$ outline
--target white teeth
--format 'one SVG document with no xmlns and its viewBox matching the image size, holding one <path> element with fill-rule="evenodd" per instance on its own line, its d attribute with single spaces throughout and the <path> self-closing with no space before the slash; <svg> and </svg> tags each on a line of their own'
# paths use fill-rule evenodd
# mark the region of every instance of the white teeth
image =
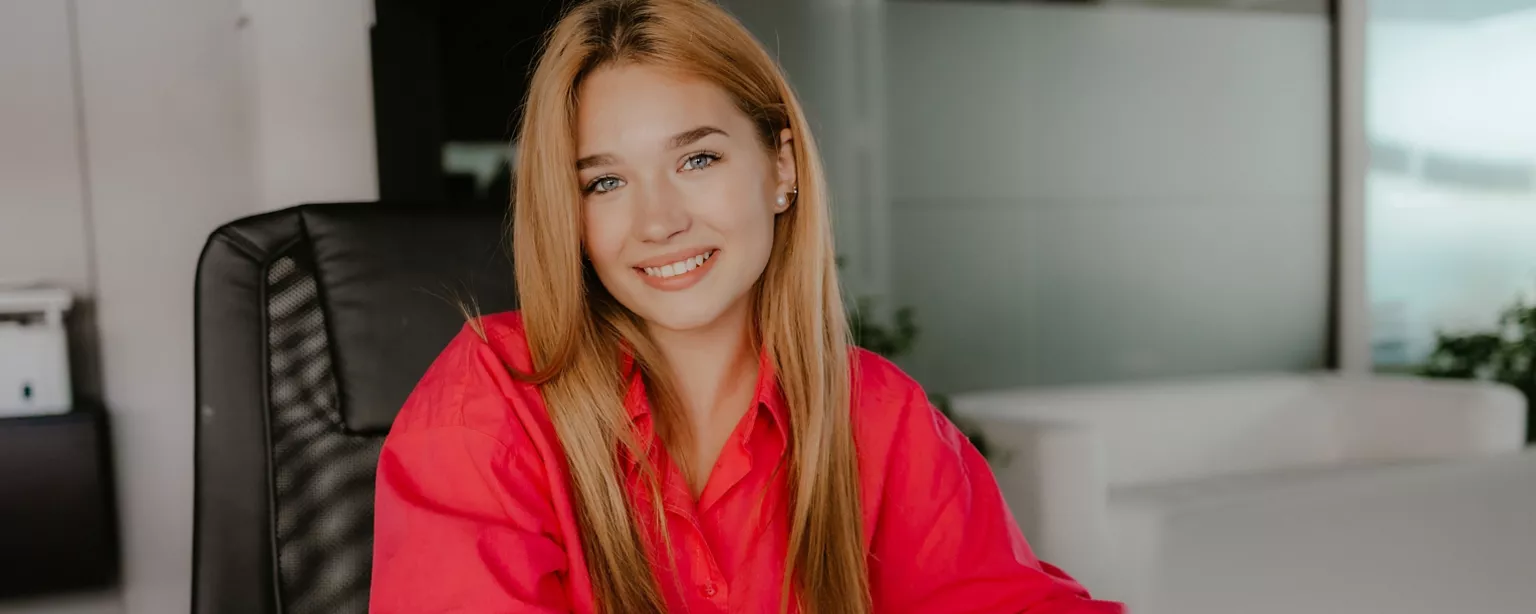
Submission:
<svg viewBox="0 0 1536 614">
<path fill-rule="evenodd" d="M 712 257 L 714 250 L 678 262 L 658 267 L 644 267 L 643 271 L 650 276 L 666 278 L 682 274 L 694 270 Z"/>
</svg>

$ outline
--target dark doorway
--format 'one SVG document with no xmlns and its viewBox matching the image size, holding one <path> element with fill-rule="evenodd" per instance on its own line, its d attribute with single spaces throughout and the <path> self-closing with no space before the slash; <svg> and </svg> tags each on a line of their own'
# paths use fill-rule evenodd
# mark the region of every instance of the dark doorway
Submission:
<svg viewBox="0 0 1536 614">
<path fill-rule="evenodd" d="M 526 91 L 528 74 L 545 32 L 559 16 L 568 0 L 375 0 L 376 19 L 371 37 L 380 194 L 386 200 L 445 202 L 506 202 L 504 163 L 496 164 L 512 138 L 517 115 Z"/>
</svg>

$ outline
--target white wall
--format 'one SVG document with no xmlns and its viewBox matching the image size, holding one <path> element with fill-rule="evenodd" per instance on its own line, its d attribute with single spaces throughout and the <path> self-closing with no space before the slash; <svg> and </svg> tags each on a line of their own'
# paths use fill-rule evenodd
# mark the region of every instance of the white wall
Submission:
<svg viewBox="0 0 1536 614">
<path fill-rule="evenodd" d="M 925 334 L 907 366 L 930 388 L 950 390 L 1229 371 L 1318 368 L 1325 362 L 1328 265 L 1328 27 L 1325 16 L 1009 4 L 892 2 L 888 6 L 887 73 L 894 295 L 914 307 Z"/>
<path fill-rule="evenodd" d="M 113 420 L 123 537 L 124 579 L 123 600 L 129 614 L 184 612 L 190 602 L 190 548 L 193 421 L 192 300 L 194 267 L 202 242 L 215 225 L 255 211 L 252 149 L 236 28 L 239 16 L 237 0 L 77 0 L 84 118 L 93 213 L 104 392 Z"/>
<path fill-rule="evenodd" d="M 263 210 L 273 210 L 308 202 L 377 200 L 378 186 L 369 29 L 373 20 L 373 0 L 243 0 L 244 14 L 241 30 L 246 87 L 250 98 L 258 192 L 257 201 Z"/>
<path fill-rule="evenodd" d="M 8 0 L 0 4 L 0 110 L 0 234 L 0 282 L 33 280 L 62 285 L 81 295 L 89 295 L 91 288 L 87 244 L 86 214 L 74 80 L 74 56 L 68 3 L 55 0 Z"/>
</svg>

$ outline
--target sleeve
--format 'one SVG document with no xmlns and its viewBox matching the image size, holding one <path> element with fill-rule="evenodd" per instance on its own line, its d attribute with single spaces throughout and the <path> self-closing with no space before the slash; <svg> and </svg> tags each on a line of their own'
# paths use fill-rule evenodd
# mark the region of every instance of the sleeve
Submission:
<svg viewBox="0 0 1536 614">
<path fill-rule="evenodd" d="M 1091 599 L 1079 584 L 1057 568 L 1036 559 L 1001 496 L 998 485 L 983 457 L 946 417 L 934 409 L 916 383 L 911 383 L 912 392 L 901 409 L 887 460 L 884 488 L 871 545 L 871 583 L 879 612 L 1014 613 L 1043 614 L 1124 614 L 1123 605 Z"/>
<path fill-rule="evenodd" d="M 376 482 L 374 555 L 370 607 L 372 614 L 505 613 L 551 613 L 571 611 L 561 580 L 569 560 L 557 536 L 555 515 L 544 477 L 545 469 L 508 396 L 509 377 L 490 348 L 477 338 L 461 334 L 434 363 L 404 406 L 381 452 Z"/>
</svg>

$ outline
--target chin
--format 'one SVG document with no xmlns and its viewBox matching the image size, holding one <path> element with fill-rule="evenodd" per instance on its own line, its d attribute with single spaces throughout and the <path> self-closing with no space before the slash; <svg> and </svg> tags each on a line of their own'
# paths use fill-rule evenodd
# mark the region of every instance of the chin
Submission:
<svg viewBox="0 0 1536 614">
<path fill-rule="evenodd" d="M 728 305 L 722 301 L 703 299 L 688 301 L 682 297 L 676 297 L 685 300 L 660 301 L 632 310 L 643 318 L 649 325 L 673 331 L 690 331 L 704 329 L 720 320 L 727 310 Z"/>
</svg>

